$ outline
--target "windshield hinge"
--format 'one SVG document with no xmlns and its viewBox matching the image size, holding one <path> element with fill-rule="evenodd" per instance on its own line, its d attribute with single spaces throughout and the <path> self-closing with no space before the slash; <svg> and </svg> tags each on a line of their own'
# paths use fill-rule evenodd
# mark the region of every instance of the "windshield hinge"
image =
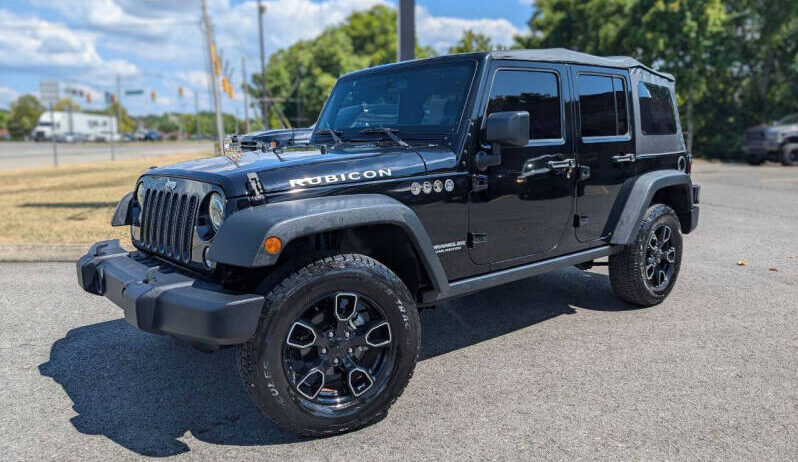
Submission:
<svg viewBox="0 0 798 462">
<path fill-rule="evenodd" d="M 265 192 L 257 174 L 255 173 L 248 173 L 246 187 L 248 191 L 252 204 L 259 204 L 265 202 L 264 192 Z"/>
</svg>

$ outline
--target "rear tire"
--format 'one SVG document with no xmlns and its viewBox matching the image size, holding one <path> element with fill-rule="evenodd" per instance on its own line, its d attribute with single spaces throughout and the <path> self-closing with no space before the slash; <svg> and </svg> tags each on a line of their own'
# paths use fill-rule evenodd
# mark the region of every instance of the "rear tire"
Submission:
<svg viewBox="0 0 798 462">
<path fill-rule="evenodd" d="M 781 150 L 781 154 L 780 158 L 782 165 L 787 166 L 791 166 L 798 165 L 798 145 L 796 144 L 784 145 Z"/>
<path fill-rule="evenodd" d="M 682 238 L 680 230 L 680 223 L 674 211 L 666 205 L 656 204 L 648 208 L 644 215 L 640 228 L 634 242 L 626 246 L 623 251 L 609 257 L 609 272 L 612 288 L 618 298 L 630 303 L 646 307 L 661 303 L 668 295 L 672 289 L 678 276 L 682 255 Z"/>
<path fill-rule="evenodd" d="M 389 269 L 372 258 L 357 254 L 342 254 L 317 259 L 280 279 L 265 282 L 259 290 L 265 295 L 266 301 L 256 333 L 240 349 L 238 361 L 242 380 L 260 410 L 280 426 L 298 435 L 317 437 L 350 431 L 370 424 L 382 418 L 404 390 L 413 373 L 420 349 L 420 322 L 414 300 L 401 280 Z"/>
</svg>

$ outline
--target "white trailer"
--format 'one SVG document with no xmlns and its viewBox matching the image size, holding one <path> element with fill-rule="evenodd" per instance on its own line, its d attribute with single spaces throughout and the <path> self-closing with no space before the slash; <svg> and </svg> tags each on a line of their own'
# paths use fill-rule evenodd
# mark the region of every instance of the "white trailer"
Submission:
<svg viewBox="0 0 798 462">
<path fill-rule="evenodd" d="M 55 134 L 56 139 L 63 138 L 76 140 L 83 139 L 90 141 L 102 141 L 119 140 L 119 136 L 115 117 L 113 116 L 60 111 L 46 111 L 40 116 L 37 126 L 33 129 L 32 138 L 37 141 L 51 140 Z"/>
</svg>

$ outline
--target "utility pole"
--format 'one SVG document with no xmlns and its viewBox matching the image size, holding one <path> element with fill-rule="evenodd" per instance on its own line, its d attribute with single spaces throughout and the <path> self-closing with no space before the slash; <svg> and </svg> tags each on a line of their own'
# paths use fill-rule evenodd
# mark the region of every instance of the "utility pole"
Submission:
<svg viewBox="0 0 798 462">
<path fill-rule="evenodd" d="M 213 95 L 216 117 L 216 128 L 217 134 L 218 152 L 223 155 L 224 153 L 224 135 L 221 110 L 221 99 L 219 91 L 219 84 L 218 79 L 213 68 L 213 64 L 211 64 L 211 76 L 213 91 Z M 211 24 L 207 10 L 207 0 L 202 0 L 201 4 L 202 8 L 203 19 L 209 56 L 212 58 L 213 33 Z"/>
<path fill-rule="evenodd" d="M 246 59 L 242 55 L 242 91 L 244 99 L 245 125 L 246 133 L 249 133 L 251 131 L 248 107 L 248 90 L 246 68 Z"/>
<path fill-rule="evenodd" d="M 196 90 L 194 90 L 194 96 L 195 116 L 196 128 L 195 137 L 198 141 L 199 140 L 200 132 L 200 118 L 198 104 L 198 94 Z"/>
<path fill-rule="evenodd" d="M 268 110 L 267 93 L 266 84 L 264 44 L 263 31 L 263 17 L 266 12 L 266 6 L 262 4 L 262 0 L 258 0 L 258 20 L 259 32 L 261 75 L 261 112 L 264 129 L 269 129 L 268 116 L 269 111 Z"/>
<path fill-rule="evenodd" d="M 399 0 L 398 22 L 397 26 L 398 34 L 397 61 L 411 60 L 415 58 L 415 27 L 414 4 L 414 0 Z"/>
<path fill-rule="evenodd" d="M 116 77 L 116 92 L 117 96 L 116 101 L 117 108 L 116 121 L 116 131 L 119 132 L 121 131 L 121 123 L 122 119 L 121 110 L 121 79 L 119 74 L 117 72 Z M 109 128 L 110 150 L 111 160 L 115 162 L 114 129 L 113 131 L 110 126 Z"/>
</svg>

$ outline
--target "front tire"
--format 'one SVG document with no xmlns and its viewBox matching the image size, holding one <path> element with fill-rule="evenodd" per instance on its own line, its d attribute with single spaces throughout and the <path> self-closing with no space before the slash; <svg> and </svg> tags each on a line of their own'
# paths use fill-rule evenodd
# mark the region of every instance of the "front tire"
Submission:
<svg viewBox="0 0 798 462">
<path fill-rule="evenodd" d="M 629 245 L 620 253 L 610 256 L 609 261 L 609 272 L 611 284 L 617 297 L 627 302 L 646 307 L 661 303 L 668 295 L 672 289 L 678 276 L 682 255 L 682 238 L 680 230 L 680 223 L 674 211 L 668 206 L 656 203 L 647 209 L 634 242 Z"/>
<path fill-rule="evenodd" d="M 296 434 L 306 436 L 324 436 L 357 429 L 379 420 L 402 393 L 412 375 L 420 349 L 420 322 L 413 298 L 401 280 L 385 266 L 365 255 L 343 254 L 319 259 L 272 283 L 265 283 L 261 289 L 267 299 L 256 333 L 239 351 L 239 368 L 243 382 L 259 408 L 277 424 Z"/>
</svg>

